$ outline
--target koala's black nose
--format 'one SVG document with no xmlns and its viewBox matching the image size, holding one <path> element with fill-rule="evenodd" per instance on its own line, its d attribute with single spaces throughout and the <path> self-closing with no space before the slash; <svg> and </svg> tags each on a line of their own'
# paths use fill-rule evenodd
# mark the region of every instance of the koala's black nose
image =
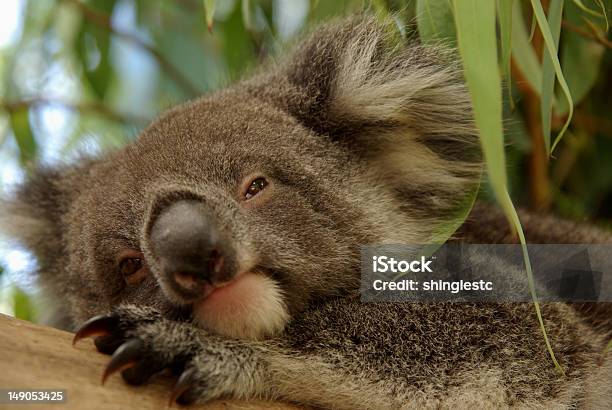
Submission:
<svg viewBox="0 0 612 410">
<path fill-rule="evenodd" d="M 150 232 L 150 242 L 152 250 L 165 281 L 176 291 L 188 298 L 200 296 L 206 283 L 212 283 L 221 280 L 224 262 L 221 239 L 204 206 L 201 202 L 194 200 L 181 200 L 173 203 L 164 209 L 154 222 Z"/>
</svg>

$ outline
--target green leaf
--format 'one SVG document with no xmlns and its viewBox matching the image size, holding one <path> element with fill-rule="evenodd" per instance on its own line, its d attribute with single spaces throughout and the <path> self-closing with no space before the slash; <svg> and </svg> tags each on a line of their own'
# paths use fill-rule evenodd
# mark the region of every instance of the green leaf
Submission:
<svg viewBox="0 0 612 410">
<path fill-rule="evenodd" d="M 514 110 L 514 103 L 512 95 L 511 76 L 512 30 L 512 12 L 513 0 L 498 0 L 497 5 L 499 24 L 501 51 L 501 66 L 502 76 L 506 81 L 508 93 L 508 98 L 512 109 Z"/>
<path fill-rule="evenodd" d="M 32 303 L 29 295 L 19 288 L 15 286 L 13 289 L 12 296 L 13 312 L 15 317 L 23 320 L 32 321 L 36 320 L 35 310 Z"/>
<path fill-rule="evenodd" d="M 459 50 L 461 55 L 466 80 L 472 102 L 475 122 L 478 129 L 491 185 L 495 195 L 510 222 L 517 232 L 521 241 L 528 280 L 536 312 L 549 353 L 556 367 L 560 368 L 551 347 L 542 318 L 536 293 L 525 239 L 520 222 L 507 190 L 507 178 L 506 174 L 502 124 L 502 101 L 497 58 L 497 50 L 495 26 L 495 3 L 490 1 L 472 0 L 453 0 Z"/>
<path fill-rule="evenodd" d="M 203 0 L 204 6 L 206 23 L 209 31 L 212 32 L 213 22 L 215 9 L 216 5 L 216 1 L 214 0 Z"/>
<path fill-rule="evenodd" d="M 454 21 L 450 0 L 417 0 L 416 4 L 417 24 L 418 29 L 421 40 L 426 44 L 438 43 L 441 41 L 452 46 L 456 44 L 456 37 Z"/>
<path fill-rule="evenodd" d="M 244 27 L 248 30 L 252 30 L 251 13 L 251 9 L 250 0 L 241 0 L 241 6 L 242 16 Z"/>
<path fill-rule="evenodd" d="M 567 100 L 569 109 L 566 121 L 554 141 L 550 150 L 551 154 L 570 124 L 573 114 L 573 105 L 571 93 L 563 75 L 558 57 L 554 39 L 547 21 L 545 13 L 539 0 L 531 0 L 533 11 L 545 43 L 545 47 L 550 58 L 559 84 Z"/>
<path fill-rule="evenodd" d="M 35 140 L 33 134 L 29 120 L 29 110 L 26 108 L 20 108 L 11 112 L 10 113 L 10 124 L 14 134 L 20 153 L 20 160 L 22 164 L 26 166 L 33 162 L 36 157 L 37 151 L 37 145 Z"/>
<path fill-rule="evenodd" d="M 595 0 L 598 4 L 602 11 L 603 17 L 605 20 L 606 25 L 605 27 L 605 31 L 606 33 L 609 29 L 609 21 L 606 9 L 606 7 L 603 2 L 602 0 Z"/>
<path fill-rule="evenodd" d="M 579 8 L 583 11 L 593 16 L 604 18 L 604 15 L 600 13 L 585 6 L 583 2 L 580 0 L 573 0 L 573 3 Z M 604 11 L 605 13 L 605 9 L 604 7 Z"/>
<path fill-rule="evenodd" d="M 501 68 L 503 77 L 508 80 L 509 83 L 511 73 L 510 72 L 511 41 L 512 27 L 512 10 L 513 0 L 497 0 L 500 32 L 501 54 Z"/>
<path fill-rule="evenodd" d="M 513 4 L 512 27 L 511 26 L 512 34 L 511 38 L 512 48 L 512 56 L 518 68 L 521 72 L 532 89 L 539 95 L 541 94 L 542 74 L 542 69 L 534 50 L 530 42 L 527 30 L 522 13 L 520 1 L 514 1 Z"/>
<path fill-rule="evenodd" d="M 377 16 L 384 18 L 389 15 L 389 6 L 387 2 L 387 0 L 370 0 L 371 4 Z"/>
<path fill-rule="evenodd" d="M 236 8 L 226 19 L 221 30 L 217 33 L 220 44 L 220 51 L 227 67 L 227 71 L 232 79 L 239 78 L 244 71 L 249 69 L 255 64 L 257 53 L 251 34 L 247 31 L 247 27 L 243 23 L 243 19 L 241 15 L 241 8 Z M 258 33 L 253 33 L 254 37 Z"/>
<path fill-rule="evenodd" d="M 563 41 L 561 47 L 561 66 L 566 79 L 575 105 L 579 104 L 594 86 L 601 72 L 600 68 L 605 50 L 603 46 L 571 30 L 563 30 Z M 564 9 L 564 18 L 572 24 L 579 26 L 583 26 L 583 14 L 577 6 L 572 2 L 566 1 Z M 563 115 L 567 113 L 569 109 L 566 99 L 558 95 L 554 111 L 559 115 Z"/>
<path fill-rule="evenodd" d="M 77 41 L 76 48 L 77 55 L 84 69 L 84 75 L 91 88 L 98 99 L 102 100 L 105 98 L 110 85 L 113 74 L 113 68 L 109 59 L 110 50 L 111 34 L 110 30 L 102 28 L 86 19 L 83 19 L 76 40 Z M 116 0 L 95 0 L 89 3 L 91 8 L 101 15 L 106 16 L 110 19 Z"/>
<path fill-rule="evenodd" d="M 483 2 L 477 6 L 477 0 L 453 0 L 457 30 L 458 44 L 463 63 L 466 80 L 472 99 L 475 121 L 478 127 L 485 157 L 489 176 L 496 195 L 500 201 L 503 197 L 503 191 L 506 186 L 505 161 L 504 155 L 502 125 L 502 103 L 500 82 L 497 61 L 497 50 L 495 30 L 495 2 Z"/>
<path fill-rule="evenodd" d="M 543 135 L 547 154 L 550 155 L 551 118 L 552 114 L 554 91 L 555 77 L 555 73 L 552 60 L 548 54 L 544 53 L 543 57 L 542 74 L 543 77 L 541 101 L 541 118 Z M 564 0 L 551 0 L 548 12 L 548 24 L 550 28 L 553 39 L 555 54 L 558 47 L 563 10 Z"/>
<path fill-rule="evenodd" d="M 478 182 L 474 184 L 470 187 L 466 195 L 450 213 L 448 219 L 434 230 L 432 236 L 431 243 L 435 245 L 441 245 L 447 242 L 451 236 L 455 233 L 466 220 L 476 201 L 477 200 L 481 185 L 480 182 L 482 178 L 479 178 Z M 432 253 L 436 248 L 438 247 L 432 247 Z"/>
</svg>

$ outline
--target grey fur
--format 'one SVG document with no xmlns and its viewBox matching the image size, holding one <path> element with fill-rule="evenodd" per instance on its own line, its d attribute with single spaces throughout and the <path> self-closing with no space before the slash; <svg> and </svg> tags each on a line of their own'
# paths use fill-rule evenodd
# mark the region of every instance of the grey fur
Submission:
<svg viewBox="0 0 612 410">
<path fill-rule="evenodd" d="M 550 338 L 568 377 L 558 378 L 547 354 L 531 304 L 360 304 L 358 299 L 359 245 L 369 243 L 427 243 L 441 220 L 451 212 L 481 174 L 468 95 L 449 53 L 412 44 L 398 45 L 385 28 L 369 19 L 357 18 L 320 27 L 285 60 L 228 89 L 172 109 L 149 126 L 135 142 L 122 149 L 72 167 L 39 170 L 5 206 L 10 209 L 5 228 L 37 254 L 42 283 L 58 304 L 57 317 L 73 326 L 94 315 L 111 311 L 120 315 L 122 338 L 141 338 L 147 350 L 140 367 L 123 374 L 132 383 L 144 367 L 160 369 L 180 362 L 193 371 L 195 387 L 188 393 L 201 402 L 220 397 L 279 399 L 329 408 L 360 409 L 506 407 L 563 408 L 578 406 L 593 408 L 612 403 L 612 366 L 609 359 L 600 364 L 609 323 L 557 303 L 543 307 Z M 151 225 L 164 204 L 183 198 L 196 199 L 204 203 L 224 236 L 231 239 L 237 265 L 264 272 L 278 282 L 291 319 L 283 331 L 261 340 L 228 338 L 197 327 L 189 320 L 189 307 L 166 288 L 149 241 Z M 498 232 L 505 223 L 495 210 L 478 205 L 456 238 L 475 242 L 508 241 L 510 236 Z M 137 286 L 127 286 L 116 266 L 117 255 L 126 248 L 143 250 L 151 274 Z M 556 236 L 536 218 L 527 221 L 527 234 L 553 242 L 568 234 L 580 241 L 612 242 L 612 235 L 587 227 L 564 229 Z M 264 200 L 249 208 L 241 201 L 239 186 L 247 175 L 265 174 L 271 182 Z M 486 230 L 478 218 L 487 218 Z"/>
</svg>

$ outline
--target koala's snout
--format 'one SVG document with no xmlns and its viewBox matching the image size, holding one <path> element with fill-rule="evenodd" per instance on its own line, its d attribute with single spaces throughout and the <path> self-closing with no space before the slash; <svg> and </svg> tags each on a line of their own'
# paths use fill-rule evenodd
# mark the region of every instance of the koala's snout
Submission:
<svg viewBox="0 0 612 410">
<path fill-rule="evenodd" d="M 173 290 L 178 296 L 186 301 L 191 301 L 207 295 L 215 284 L 224 282 L 229 280 L 233 274 L 228 266 L 228 261 L 230 252 L 228 244 L 223 241 L 213 219 L 202 202 L 195 200 L 179 200 L 164 208 L 153 223 L 150 232 L 150 247 L 156 261 L 159 278 Z"/>
</svg>

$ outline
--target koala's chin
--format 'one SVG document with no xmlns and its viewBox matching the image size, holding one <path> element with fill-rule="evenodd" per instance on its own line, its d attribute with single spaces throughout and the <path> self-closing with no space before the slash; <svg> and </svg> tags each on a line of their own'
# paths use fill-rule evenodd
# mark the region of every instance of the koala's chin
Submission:
<svg viewBox="0 0 612 410">
<path fill-rule="evenodd" d="M 262 274 L 251 272 L 245 272 L 224 286 L 218 288 L 205 298 L 193 304 L 193 317 L 199 326 L 214 333 L 234 338 L 256 340 L 260 340 L 273 336 L 282 332 L 290 317 L 281 291 L 277 283 L 272 279 Z"/>
</svg>

